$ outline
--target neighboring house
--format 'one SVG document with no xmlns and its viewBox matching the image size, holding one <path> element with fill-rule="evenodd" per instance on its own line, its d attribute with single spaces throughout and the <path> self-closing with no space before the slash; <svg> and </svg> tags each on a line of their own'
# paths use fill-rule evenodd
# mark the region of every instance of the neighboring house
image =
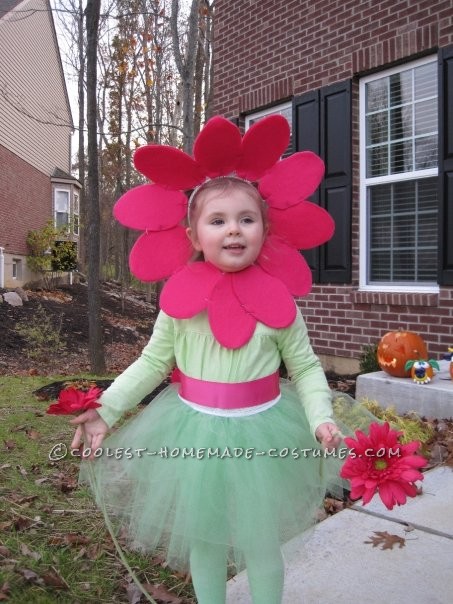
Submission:
<svg viewBox="0 0 453 604">
<path fill-rule="evenodd" d="M 71 136 L 73 124 L 52 14 L 48 0 L 2 0 L 0 4 L 0 287 L 13 288 L 38 278 L 28 270 L 26 262 L 27 250 L 26 239 L 29 231 L 42 228 L 51 218 L 57 226 L 70 222 L 78 229 L 77 221 L 80 185 L 70 174 L 71 162 Z M 77 240 L 78 232 L 71 235 Z"/>
<path fill-rule="evenodd" d="M 334 238 L 319 250 L 305 254 L 314 273 L 313 293 L 299 301 L 315 348 L 327 367 L 346 372 L 358 369 L 358 360 L 365 345 L 376 343 L 386 331 L 401 328 L 419 332 L 427 342 L 430 355 L 437 358 L 453 341 L 453 2 L 432 0 L 354 1 L 321 0 L 314 2 L 287 0 L 217 0 L 216 5 L 214 100 L 216 113 L 222 114 L 247 128 L 250 122 L 272 112 L 282 112 L 292 124 L 292 151 L 312 150 L 321 155 L 326 164 L 326 177 L 315 200 L 330 211 L 337 224 Z"/>
</svg>

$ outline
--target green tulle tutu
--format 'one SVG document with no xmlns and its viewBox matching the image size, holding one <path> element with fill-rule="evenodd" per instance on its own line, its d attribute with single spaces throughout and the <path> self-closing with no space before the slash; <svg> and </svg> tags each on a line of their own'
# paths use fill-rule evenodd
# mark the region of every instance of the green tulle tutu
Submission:
<svg viewBox="0 0 453 604">
<path fill-rule="evenodd" d="M 260 538 L 264 546 L 285 542 L 317 522 L 318 512 L 326 492 L 342 489 L 343 485 L 338 473 L 346 454 L 345 448 L 339 450 L 335 457 L 325 454 L 311 434 L 306 417 L 294 387 L 288 382 L 281 382 L 281 400 L 268 410 L 245 417 L 228 418 L 205 414 L 193 409 L 178 398 L 176 385 L 171 385 L 162 392 L 140 413 L 104 441 L 103 454 L 93 462 L 83 462 L 81 473 L 81 482 L 95 481 L 90 485 L 100 505 L 108 513 L 112 523 L 126 538 L 130 548 L 148 552 L 156 552 L 165 558 L 171 568 L 188 571 L 191 546 L 199 540 L 227 546 L 230 563 L 239 571 L 244 565 L 244 551 L 249 543 Z M 335 416 L 344 434 L 358 427 L 365 428 L 374 418 L 346 395 L 338 395 L 334 402 Z M 92 463 L 94 472 L 87 472 L 87 463 Z"/>
</svg>

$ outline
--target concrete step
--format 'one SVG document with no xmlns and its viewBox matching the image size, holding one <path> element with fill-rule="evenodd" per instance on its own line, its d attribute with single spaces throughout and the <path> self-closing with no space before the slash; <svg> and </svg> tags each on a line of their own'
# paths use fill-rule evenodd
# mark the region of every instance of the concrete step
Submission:
<svg viewBox="0 0 453 604">
<path fill-rule="evenodd" d="M 366 398 L 375 401 L 382 407 L 394 406 L 398 413 L 408 413 L 414 411 L 423 416 L 441 419 L 448 419 L 453 417 L 453 381 L 449 377 L 449 361 L 439 361 L 440 371 L 436 373 L 430 384 L 420 385 L 416 384 L 409 378 L 396 378 L 382 371 L 359 375 L 356 384 L 356 398 L 359 402 Z"/>
</svg>

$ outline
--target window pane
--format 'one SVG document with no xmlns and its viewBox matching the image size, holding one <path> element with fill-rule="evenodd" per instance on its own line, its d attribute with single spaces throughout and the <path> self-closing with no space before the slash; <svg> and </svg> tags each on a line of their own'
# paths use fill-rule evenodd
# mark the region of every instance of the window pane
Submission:
<svg viewBox="0 0 453 604">
<path fill-rule="evenodd" d="M 69 221 L 69 217 L 68 213 L 58 212 L 56 212 L 56 226 L 57 228 L 62 227 L 68 225 Z"/>
<path fill-rule="evenodd" d="M 431 168 L 435 168 L 437 166 L 438 154 L 438 149 L 437 136 L 432 136 L 428 137 L 423 137 L 415 140 L 415 168 L 418 170 Z"/>
<path fill-rule="evenodd" d="M 69 191 L 57 190 L 55 192 L 55 212 L 69 212 Z"/>
<path fill-rule="evenodd" d="M 437 66 L 435 62 L 418 67 L 414 69 L 414 78 L 415 100 L 421 99 L 434 96 L 437 97 Z"/>
<path fill-rule="evenodd" d="M 390 146 L 391 160 L 391 174 L 412 171 L 413 166 L 412 157 L 413 144 L 411 140 L 394 143 Z"/>
<path fill-rule="evenodd" d="M 412 106 L 407 107 L 401 107 L 396 109 L 392 109 L 390 113 L 390 138 L 393 140 L 412 137 L 413 136 L 412 123 Z"/>
<path fill-rule="evenodd" d="M 424 101 L 415 104 L 415 136 L 419 135 L 437 133 L 437 113 L 435 105 L 430 101 Z"/>
<path fill-rule="evenodd" d="M 367 176 L 372 177 L 384 175 L 388 175 L 388 149 L 387 145 L 372 148 L 367 151 Z"/>
<path fill-rule="evenodd" d="M 388 113 L 380 112 L 375 114 L 370 115 L 367 119 L 367 144 L 371 145 L 388 141 Z"/>
<path fill-rule="evenodd" d="M 388 108 L 388 78 L 382 78 L 376 81 L 372 82 L 367 85 L 366 92 L 366 111 L 370 112 Z"/>
<path fill-rule="evenodd" d="M 412 70 L 408 70 L 401 73 L 392 75 L 390 78 L 390 105 L 392 106 L 404 104 L 408 103 L 412 101 Z"/>
</svg>

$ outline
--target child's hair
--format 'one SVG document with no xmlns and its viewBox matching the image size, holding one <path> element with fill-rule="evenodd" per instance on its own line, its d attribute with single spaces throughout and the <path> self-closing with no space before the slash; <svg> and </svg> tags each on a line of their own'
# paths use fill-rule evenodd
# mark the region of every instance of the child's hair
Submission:
<svg viewBox="0 0 453 604">
<path fill-rule="evenodd" d="M 262 217 L 264 229 L 267 230 L 268 224 L 267 211 L 267 207 L 260 195 L 256 187 L 250 182 L 234 176 L 227 176 L 225 177 L 220 177 L 209 180 L 204 183 L 193 192 L 189 199 L 188 218 L 188 224 L 195 232 L 198 218 L 200 214 L 202 203 L 206 193 L 212 191 L 217 191 L 220 196 L 231 191 L 239 189 L 248 194 L 251 198 L 255 200 L 258 206 Z"/>
</svg>

